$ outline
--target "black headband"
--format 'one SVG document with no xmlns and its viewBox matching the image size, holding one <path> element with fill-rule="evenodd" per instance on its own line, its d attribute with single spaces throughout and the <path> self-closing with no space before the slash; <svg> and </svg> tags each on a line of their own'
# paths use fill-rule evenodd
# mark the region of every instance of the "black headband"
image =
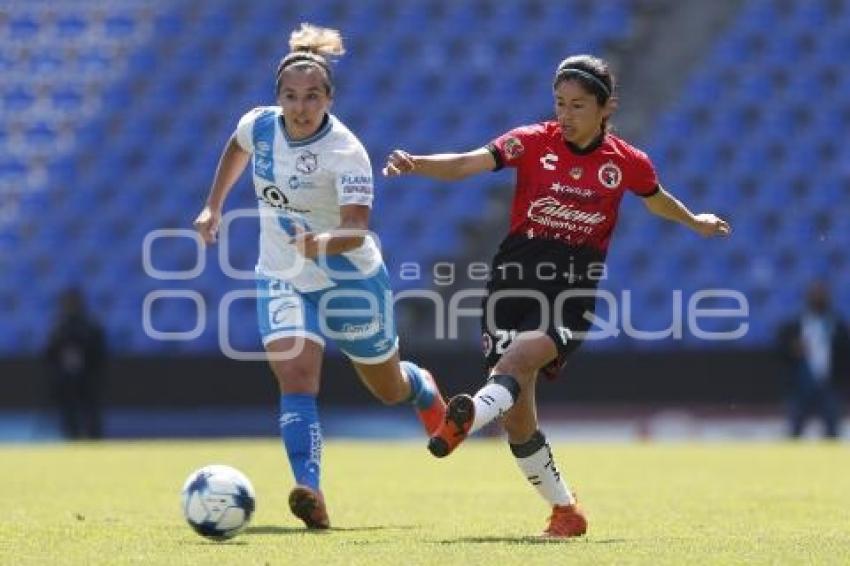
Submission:
<svg viewBox="0 0 850 566">
<path fill-rule="evenodd" d="M 278 68 L 276 76 L 276 94 L 280 89 L 280 82 L 283 71 L 288 67 L 299 64 L 313 64 L 325 71 L 328 81 L 328 86 L 333 92 L 333 75 L 329 64 L 321 56 L 309 51 L 296 51 L 289 54 L 281 63 Z"/>
<path fill-rule="evenodd" d="M 591 73 L 582 69 L 571 67 L 565 67 L 563 68 L 559 68 L 556 74 L 556 82 L 564 78 L 569 74 L 574 74 L 591 81 L 601 89 L 606 99 L 611 97 L 611 93 L 610 88 L 598 77 Z"/>
</svg>

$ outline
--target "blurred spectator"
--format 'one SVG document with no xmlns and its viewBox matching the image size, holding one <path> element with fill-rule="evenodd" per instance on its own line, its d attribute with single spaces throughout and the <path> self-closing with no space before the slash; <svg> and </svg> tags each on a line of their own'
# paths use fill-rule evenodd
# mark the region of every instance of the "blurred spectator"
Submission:
<svg viewBox="0 0 850 566">
<path fill-rule="evenodd" d="M 101 416 L 101 374 L 106 356 L 105 342 L 102 327 L 87 313 L 82 293 L 76 287 L 65 290 L 60 299 L 60 313 L 50 335 L 45 355 L 50 372 L 50 389 L 59 409 L 63 431 L 67 438 L 76 439 L 85 438 L 94 439 L 102 437 Z"/>
<path fill-rule="evenodd" d="M 789 437 L 799 438 L 809 417 L 815 415 L 822 419 L 824 426 L 824 435 L 829 438 L 838 438 L 841 415 L 841 408 L 837 385 L 841 378 L 846 377 L 848 369 L 847 358 L 850 353 L 850 339 L 846 325 L 838 313 L 832 309 L 830 296 L 826 284 L 819 281 L 811 284 L 807 292 L 805 310 L 800 316 L 784 325 L 780 330 L 779 343 L 782 355 L 789 363 L 791 371 L 788 412 Z"/>
</svg>

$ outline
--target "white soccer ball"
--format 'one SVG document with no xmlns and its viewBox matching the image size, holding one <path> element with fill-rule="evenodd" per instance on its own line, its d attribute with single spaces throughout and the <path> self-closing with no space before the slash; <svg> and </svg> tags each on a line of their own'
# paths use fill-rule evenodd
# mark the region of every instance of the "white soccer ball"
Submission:
<svg viewBox="0 0 850 566">
<path fill-rule="evenodd" d="M 182 490 L 182 505 L 184 516 L 191 527 L 200 535 L 215 540 L 226 540 L 236 535 L 249 523 L 255 509 L 255 494 L 252 484 L 245 475 L 235 468 L 225 465 L 208 465 L 193 472 L 187 479 Z"/>
</svg>

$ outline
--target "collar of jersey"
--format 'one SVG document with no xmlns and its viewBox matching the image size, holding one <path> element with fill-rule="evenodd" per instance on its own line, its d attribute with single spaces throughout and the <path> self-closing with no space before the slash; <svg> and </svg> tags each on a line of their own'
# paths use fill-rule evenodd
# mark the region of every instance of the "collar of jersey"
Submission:
<svg viewBox="0 0 850 566">
<path fill-rule="evenodd" d="M 292 140 L 289 136 L 286 129 L 283 114 L 280 115 L 280 123 L 283 136 L 289 147 L 300 147 L 311 144 L 319 140 L 328 134 L 332 128 L 332 123 L 330 119 L 330 115 L 326 113 L 320 126 L 316 133 L 309 137 L 301 140 Z"/>
<path fill-rule="evenodd" d="M 605 138 L 607 132 L 604 131 L 587 145 L 583 149 L 571 142 L 564 140 L 566 145 L 571 152 L 578 155 L 587 155 L 591 153 L 601 146 Z"/>
</svg>

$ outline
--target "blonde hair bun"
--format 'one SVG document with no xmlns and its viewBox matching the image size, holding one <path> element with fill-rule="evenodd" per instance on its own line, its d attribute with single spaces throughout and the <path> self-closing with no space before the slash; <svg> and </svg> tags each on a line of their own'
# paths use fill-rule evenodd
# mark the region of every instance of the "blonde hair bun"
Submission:
<svg viewBox="0 0 850 566">
<path fill-rule="evenodd" d="M 289 45 L 291 52 L 308 52 L 316 54 L 326 58 L 333 56 L 338 57 L 345 53 L 342 38 L 339 31 L 334 29 L 321 27 L 306 23 L 302 23 L 299 29 L 292 32 L 289 39 Z"/>
</svg>

